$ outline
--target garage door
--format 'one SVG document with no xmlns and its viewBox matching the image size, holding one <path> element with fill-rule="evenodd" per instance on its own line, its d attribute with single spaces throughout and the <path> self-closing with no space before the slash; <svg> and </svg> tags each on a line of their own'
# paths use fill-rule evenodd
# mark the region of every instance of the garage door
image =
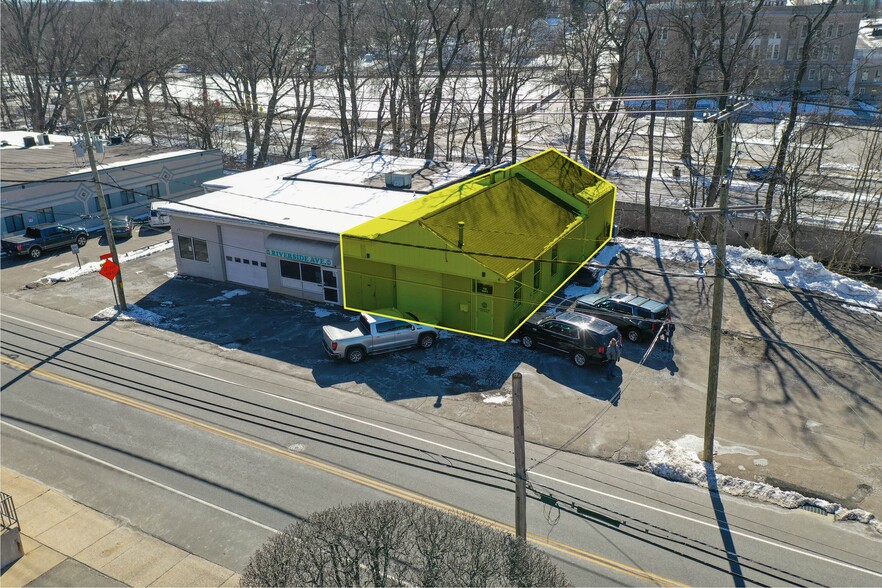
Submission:
<svg viewBox="0 0 882 588">
<path fill-rule="evenodd" d="M 264 241 L 264 236 L 262 232 L 232 227 L 222 227 L 223 246 L 227 279 L 229 281 L 260 288 L 268 289 L 268 282 Z"/>
</svg>

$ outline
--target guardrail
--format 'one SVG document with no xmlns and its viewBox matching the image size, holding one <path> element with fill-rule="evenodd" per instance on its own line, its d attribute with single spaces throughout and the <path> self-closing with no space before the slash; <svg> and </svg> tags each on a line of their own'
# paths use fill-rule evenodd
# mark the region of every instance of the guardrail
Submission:
<svg viewBox="0 0 882 588">
<path fill-rule="evenodd" d="M 0 492 L 0 525 L 3 531 L 10 530 L 20 530 L 19 522 L 12 497 L 6 493 Z"/>
</svg>

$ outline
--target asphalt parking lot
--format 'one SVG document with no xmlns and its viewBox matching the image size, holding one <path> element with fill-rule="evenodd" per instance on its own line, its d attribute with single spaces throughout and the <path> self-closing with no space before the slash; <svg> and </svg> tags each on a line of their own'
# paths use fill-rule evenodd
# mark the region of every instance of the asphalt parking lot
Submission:
<svg viewBox="0 0 882 588">
<path fill-rule="evenodd" d="M 601 365 L 580 369 L 564 357 L 479 338 L 445 332 L 436 347 L 375 357 L 354 366 L 327 357 L 320 343 L 320 326 L 349 321 L 354 315 L 340 308 L 298 301 L 265 292 L 179 276 L 170 250 L 123 264 L 127 301 L 162 318 L 156 326 L 117 321 L 118 328 L 134 329 L 159 339 L 187 339 L 189 344 L 233 360 L 262 366 L 316 382 L 318 389 L 332 387 L 507 434 L 512 426 L 509 404 L 503 400 L 516 370 L 524 375 L 527 439 L 554 449 L 569 441 L 568 450 L 632 465 L 641 463 L 656 441 L 703 435 L 706 393 L 711 291 L 692 278 L 671 277 L 670 273 L 690 273 L 696 268 L 621 252 L 603 279 L 601 292 L 629 291 L 669 303 L 678 324 L 672 354 L 655 350 L 640 364 L 647 345 L 626 343 L 618 377 L 609 382 Z M 716 437 L 718 472 L 774 485 L 880 514 L 882 510 L 882 347 L 878 336 L 882 323 L 879 315 L 855 314 L 834 303 L 792 292 L 744 283 L 727 284 Z M 87 318 L 114 304 L 109 281 L 95 273 L 66 282 L 27 288 L 41 277 L 77 265 L 74 256 L 67 249 L 38 260 L 2 260 L 2 294 Z M 146 229 L 120 245 L 121 253 L 167 240 L 169 234 Z M 94 239 L 80 252 L 82 262 L 96 261 L 107 249 Z M 621 399 L 614 405 L 610 402 L 620 391 Z"/>
</svg>

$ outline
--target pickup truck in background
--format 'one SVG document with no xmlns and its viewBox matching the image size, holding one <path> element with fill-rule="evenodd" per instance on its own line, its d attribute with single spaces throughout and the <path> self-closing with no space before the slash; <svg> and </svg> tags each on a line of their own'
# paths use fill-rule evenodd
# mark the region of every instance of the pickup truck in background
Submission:
<svg viewBox="0 0 882 588">
<path fill-rule="evenodd" d="M 432 328 L 399 320 L 362 313 L 354 329 L 351 325 L 333 326 L 329 325 L 323 326 L 323 344 L 328 354 L 334 357 L 346 359 L 349 363 L 358 363 L 369 355 L 390 352 L 413 347 L 427 349 L 433 346 L 438 337 L 438 332 Z"/>
<path fill-rule="evenodd" d="M 9 236 L 2 240 L 2 251 L 12 255 L 28 256 L 33 259 L 40 258 L 44 251 L 59 248 L 76 244 L 80 247 L 84 247 L 88 240 L 88 231 L 83 227 L 72 227 L 51 223 L 28 227 L 23 235 Z"/>
</svg>

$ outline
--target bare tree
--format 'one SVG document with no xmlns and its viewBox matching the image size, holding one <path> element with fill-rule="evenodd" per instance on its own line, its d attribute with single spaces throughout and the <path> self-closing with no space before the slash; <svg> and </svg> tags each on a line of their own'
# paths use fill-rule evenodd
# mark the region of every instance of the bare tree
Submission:
<svg viewBox="0 0 882 588">
<path fill-rule="evenodd" d="M 568 581 L 544 553 L 502 532 L 481 525 L 473 520 L 461 518 L 417 504 L 397 501 L 362 503 L 330 509 L 293 524 L 270 539 L 253 554 L 241 577 L 240 586 L 566 586 Z"/>
<path fill-rule="evenodd" d="M 775 171 L 769 181 L 764 202 L 764 209 L 767 215 L 771 214 L 775 191 L 781 180 L 788 153 L 790 141 L 796 126 L 800 100 L 802 96 L 802 84 L 808 69 L 808 64 L 813 51 L 822 41 L 820 32 L 824 22 L 836 6 L 838 0 L 831 0 L 828 4 L 807 6 L 802 13 L 794 16 L 790 26 L 795 30 L 799 30 L 802 43 L 798 66 L 790 92 L 790 111 L 775 155 L 774 166 Z M 767 223 L 764 228 L 760 246 L 763 252 L 767 253 L 773 250 L 779 233 L 773 224 Z"/>
<path fill-rule="evenodd" d="M 4 40 L 2 65 L 5 92 L 17 94 L 30 128 L 36 131 L 55 131 L 65 114 L 69 98 L 68 80 L 74 78 L 85 40 L 80 33 L 84 15 L 91 7 L 73 7 L 65 0 L 2 0 L 0 18 Z"/>
</svg>

